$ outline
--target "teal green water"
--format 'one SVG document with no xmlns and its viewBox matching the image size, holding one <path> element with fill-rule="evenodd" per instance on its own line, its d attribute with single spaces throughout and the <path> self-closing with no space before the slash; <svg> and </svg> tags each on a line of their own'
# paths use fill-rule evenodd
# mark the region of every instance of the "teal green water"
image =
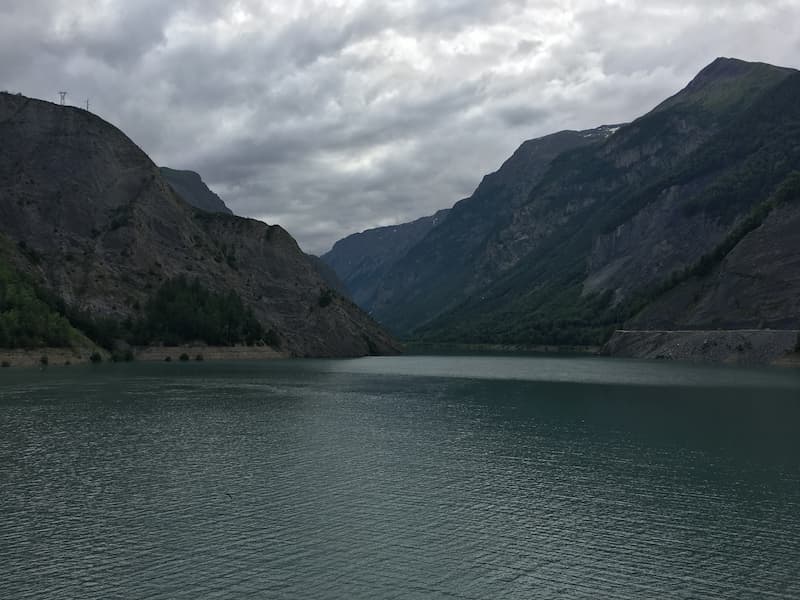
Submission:
<svg viewBox="0 0 800 600">
<path fill-rule="evenodd" d="M 334 361 L 138 364 L 0 371 L 0 598 L 475 598 L 800 598 L 800 372 L 753 370 L 589 358 L 411 356 Z"/>
</svg>

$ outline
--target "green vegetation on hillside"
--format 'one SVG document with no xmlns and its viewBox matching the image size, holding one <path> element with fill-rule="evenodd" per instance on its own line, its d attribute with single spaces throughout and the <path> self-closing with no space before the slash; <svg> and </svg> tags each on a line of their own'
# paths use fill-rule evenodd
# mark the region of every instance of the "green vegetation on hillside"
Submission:
<svg viewBox="0 0 800 600">
<path fill-rule="evenodd" d="M 252 344 L 266 337 L 264 330 L 250 308 L 245 306 L 239 296 L 232 290 L 224 294 L 217 294 L 206 289 L 197 280 L 191 281 L 182 276 L 163 284 L 145 308 L 145 317 L 136 334 L 150 340 L 156 339 L 171 344 L 201 340 L 212 345 L 233 345 L 239 343 Z"/>
<path fill-rule="evenodd" d="M 100 345 L 110 350 L 120 341 L 133 345 L 144 345 L 157 344 L 174 345 L 197 342 L 222 346 L 263 343 L 277 348 L 280 344 L 280 338 L 273 330 L 265 331 L 251 309 L 245 305 L 237 293 L 232 290 L 223 294 L 218 294 L 207 289 L 198 281 L 181 276 L 166 282 L 157 290 L 144 307 L 143 314 L 137 319 L 96 318 L 82 311 L 68 311 L 71 321 Z"/>
<path fill-rule="evenodd" d="M 792 73 L 791 69 L 784 68 L 757 62 L 747 62 L 736 59 L 719 58 L 697 75 L 700 85 L 690 86 L 683 93 L 668 99 L 656 108 L 654 112 L 671 109 L 678 105 L 689 105 L 705 109 L 712 115 L 722 115 L 746 109 L 760 94 L 776 85 Z M 712 85 L 703 84 L 703 80 L 713 79 Z"/>
<path fill-rule="evenodd" d="M 181 277 L 165 282 L 148 301 L 140 318 L 123 320 L 108 317 L 98 318 L 86 312 L 66 306 L 64 302 L 39 286 L 28 276 L 13 268 L 3 247 L 0 247 L 0 348 L 69 347 L 80 341 L 87 344 L 90 340 L 109 350 L 114 350 L 119 343 L 141 345 L 160 343 L 171 345 L 193 342 L 227 346 L 241 344 L 265 343 L 274 347 L 280 347 L 280 338 L 274 330 L 265 331 L 253 312 L 233 290 L 221 295 L 210 291 L 197 282 Z"/>
<path fill-rule="evenodd" d="M 28 277 L 14 269 L 0 250 L 0 348 L 11 348 L 68 347 L 76 335 L 66 318 L 59 314 L 48 304 L 46 296 Z"/>
</svg>

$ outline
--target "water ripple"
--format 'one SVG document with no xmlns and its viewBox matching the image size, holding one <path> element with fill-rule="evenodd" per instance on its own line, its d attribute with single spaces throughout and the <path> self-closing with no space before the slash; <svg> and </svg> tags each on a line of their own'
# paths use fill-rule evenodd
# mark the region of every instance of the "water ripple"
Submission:
<svg viewBox="0 0 800 600">
<path fill-rule="evenodd" d="M 379 373 L 360 373 L 357 362 L 269 365 L 137 365 L 112 371 L 78 369 L 16 375 L 0 389 L 0 595 L 4 598 L 452 598 L 800 598 L 800 456 L 797 432 L 798 394 L 782 380 L 770 389 L 768 373 L 742 389 L 706 386 L 680 392 L 659 383 L 670 374 L 662 372 L 652 386 L 593 387 L 522 381 L 471 381 L 461 377 L 387 377 Z M 762 417 L 753 421 L 751 407 L 757 399 Z"/>
</svg>

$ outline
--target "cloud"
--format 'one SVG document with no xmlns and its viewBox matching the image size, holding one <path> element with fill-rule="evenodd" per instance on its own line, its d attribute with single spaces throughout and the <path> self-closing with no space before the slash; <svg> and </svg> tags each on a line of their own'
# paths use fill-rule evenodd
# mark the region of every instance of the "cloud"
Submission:
<svg viewBox="0 0 800 600">
<path fill-rule="evenodd" d="M 698 70 L 721 54 L 795 67 L 800 34 L 800 6 L 793 0 L 751 2 L 712 0 L 691 5 L 675 0 L 497 0 L 308 0 L 293 2 L 194 0 L 127 2 L 123 0 L 5 0 L 0 8 L 0 87 L 56 101 L 58 89 L 66 89 L 76 105 L 89 98 L 94 111 L 121 128 L 160 164 L 198 170 L 236 213 L 280 223 L 309 251 L 323 252 L 337 239 L 357 230 L 409 220 L 431 213 L 469 195 L 484 174 L 498 167 L 523 140 L 566 128 L 582 128 L 634 119 L 685 85 Z"/>
</svg>

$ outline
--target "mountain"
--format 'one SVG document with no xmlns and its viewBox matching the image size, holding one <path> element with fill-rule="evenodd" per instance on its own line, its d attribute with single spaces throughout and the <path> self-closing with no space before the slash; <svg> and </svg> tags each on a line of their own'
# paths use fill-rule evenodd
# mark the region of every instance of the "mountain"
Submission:
<svg viewBox="0 0 800 600">
<path fill-rule="evenodd" d="M 177 195 L 194 207 L 213 213 L 222 213 L 232 215 L 233 213 L 219 196 L 208 188 L 197 172 L 186 170 L 177 170 L 166 167 L 159 167 L 162 176 L 170 185 Z"/>
<path fill-rule="evenodd" d="M 334 269 L 332 268 L 318 256 L 311 254 L 306 254 L 306 257 L 326 284 L 333 290 L 345 296 L 350 297 L 350 294 L 346 286 L 339 277 Z"/>
<path fill-rule="evenodd" d="M 629 320 L 628 326 L 648 330 L 717 328 L 726 329 L 797 329 L 800 322 L 800 172 L 795 171 L 763 202 L 754 207 L 713 251 L 704 255 L 697 263 L 671 280 L 663 292 Z M 800 123 L 795 123 L 795 134 L 800 136 Z"/>
<path fill-rule="evenodd" d="M 38 296 L 81 329 L 130 331 L 134 335 L 174 336 L 171 327 L 221 327 L 229 340 L 231 323 L 245 323 L 248 332 L 263 331 L 266 342 L 294 356 L 349 356 L 397 351 L 391 338 L 349 300 L 331 290 L 290 235 L 280 227 L 253 220 L 195 209 L 178 195 L 157 166 L 119 130 L 87 111 L 4 93 L 0 95 L 0 244 L 3 265 L 33 286 Z M 210 322 L 198 321 L 197 310 Z"/>
<path fill-rule="evenodd" d="M 790 69 L 720 57 L 703 70 L 684 89 L 632 123 L 585 132 L 565 132 L 526 142 L 496 173 L 486 176 L 471 197 L 457 203 L 443 222 L 431 230 L 373 283 L 374 293 L 358 301 L 380 321 L 401 335 L 440 342 L 600 344 L 619 326 L 710 329 L 722 327 L 798 326 L 797 240 L 782 223 L 794 222 L 793 171 L 800 169 L 800 73 Z"/>
<path fill-rule="evenodd" d="M 211 213 L 221 213 L 230 215 L 234 214 L 217 194 L 210 190 L 198 173 L 188 170 L 177 170 L 166 167 L 159 167 L 160 173 L 170 185 L 175 193 L 192 206 Z M 345 296 L 349 295 L 347 288 L 337 275 L 335 271 L 318 257 L 314 255 L 306 255 L 308 260 L 327 285 L 332 289 Z"/>
<path fill-rule="evenodd" d="M 517 207 L 522 203 L 556 157 L 568 150 L 600 144 L 617 131 L 620 125 L 609 125 L 586 131 L 563 131 L 523 143 L 498 171 L 485 177 L 471 197 L 456 203 L 452 208 L 407 224 L 379 228 L 352 235 L 336 243 L 331 251 L 322 258 L 336 270 L 359 305 L 396 331 L 406 333 L 422 322 L 458 304 L 465 294 L 480 287 L 487 274 L 474 273 L 475 260 L 492 232 L 510 222 Z"/>
<path fill-rule="evenodd" d="M 380 280 L 409 250 L 422 240 L 429 231 L 444 221 L 450 209 L 444 209 L 430 216 L 421 218 L 409 223 L 376 228 L 351 235 L 337 242 L 329 252 L 320 257 L 341 279 L 352 298 L 360 305 L 369 309 L 370 301 Z"/>
</svg>

